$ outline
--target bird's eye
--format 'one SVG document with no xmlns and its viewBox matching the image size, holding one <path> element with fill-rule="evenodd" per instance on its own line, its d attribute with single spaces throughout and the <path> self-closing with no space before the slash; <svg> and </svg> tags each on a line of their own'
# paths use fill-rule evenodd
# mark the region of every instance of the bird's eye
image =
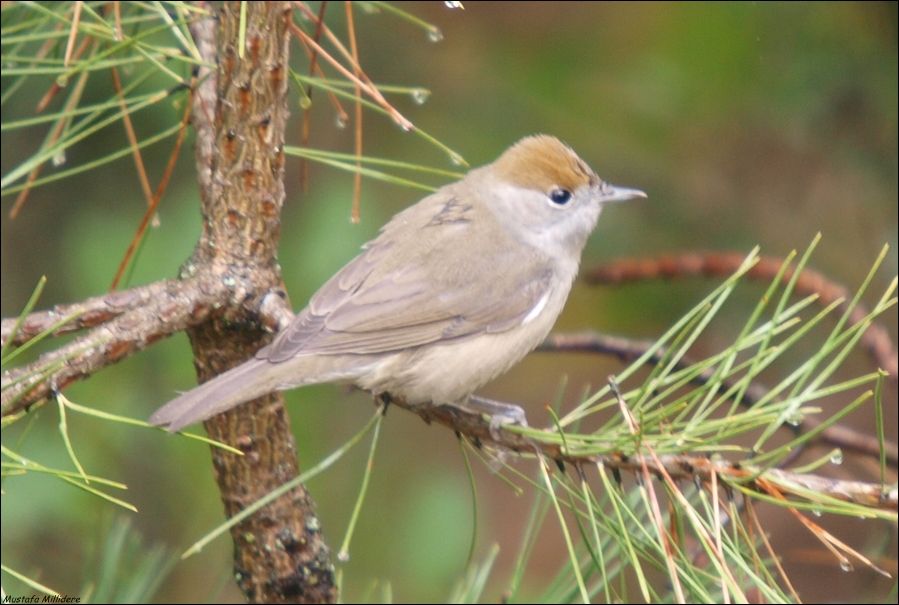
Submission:
<svg viewBox="0 0 899 605">
<path fill-rule="evenodd" d="M 563 206 L 569 202 L 572 198 L 572 194 L 569 190 L 562 188 L 556 188 L 549 192 L 549 198 L 555 205 Z"/>
</svg>

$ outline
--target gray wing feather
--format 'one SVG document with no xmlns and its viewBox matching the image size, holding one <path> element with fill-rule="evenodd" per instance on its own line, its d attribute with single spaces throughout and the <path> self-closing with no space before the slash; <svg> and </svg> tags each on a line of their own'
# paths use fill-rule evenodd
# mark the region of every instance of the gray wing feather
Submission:
<svg viewBox="0 0 899 605">
<path fill-rule="evenodd" d="M 522 246 L 496 235 L 477 241 L 464 216 L 451 225 L 430 223 L 409 226 L 408 222 L 416 217 L 401 213 L 358 256 L 335 275 L 314 295 L 309 304 L 271 344 L 257 353 L 257 358 L 279 363 L 299 354 L 376 354 L 416 347 L 446 339 L 462 338 L 482 333 L 502 332 L 518 325 L 551 287 L 552 272 L 548 264 L 532 257 L 522 258 Z M 456 202 L 452 196 L 433 196 L 428 200 L 433 207 L 432 213 L 419 213 L 430 219 Z M 405 220 L 403 227 L 415 230 L 418 240 L 391 237 L 398 223 Z M 471 287 L 473 270 L 481 272 L 479 280 L 486 280 L 492 287 L 487 293 Z M 436 263 L 443 267 L 437 278 L 422 268 Z M 484 252 L 477 259 L 461 246 L 476 246 Z M 481 258 L 491 259 L 486 268 L 490 275 L 484 276 L 485 265 Z M 443 237 L 448 229 L 457 229 L 450 237 Z"/>
</svg>

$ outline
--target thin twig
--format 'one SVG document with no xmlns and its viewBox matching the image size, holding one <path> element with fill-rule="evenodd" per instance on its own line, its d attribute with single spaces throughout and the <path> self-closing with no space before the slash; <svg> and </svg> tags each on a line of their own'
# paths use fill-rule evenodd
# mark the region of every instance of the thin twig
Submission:
<svg viewBox="0 0 899 605">
<path fill-rule="evenodd" d="M 340 100 L 333 91 L 327 89 L 326 93 L 336 113 L 338 122 L 348 121 L 349 117 Z M 309 74 L 313 77 L 317 75 L 323 80 L 328 79 L 320 64 L 316 63 L 314 67 L 314 73 Z M 301 44 L 308 58 L 312 57 L 314 50 L 301 39 L 300 40 Z"/>
<path fill-rule="evenodd" d="M 132 155 L 143 194 L 148 207 L 153 205 L 153 192 L 149 180 L 140 149 L 137 137 L 123 92 L 120 74 L 117 68 L 114 65 L 110 70 L 115 91 L 122 114 L 122 121 L 129 144 L 132 150 Z"/>
<path fill-rule="evenodd" d="M 291 22 L 290 29 L 293 34 L 297 36 L 314 49 L 339 72 L 350 81 L 356 84 L 390 115 L 393 120 L 405 131 L 410 131 L 414 129 L 414 124 L 405 117 L 383 97 L 377 87 L 369 82 L 364 82 L 362 77 L 357 77 L 313 40 L 306 32 Z M 359 66 L 353 65 L 354 70 Z M 325 29 L 326 34 L 330 31 Z"/>
<path fill-rule="evenodd" d="M 652 342 L 607 335 L 591 331 L 575 333 L 552 333 L 537 350 L 543 352 L 583 352 L 610 355 L 625 363 L 631 362 L 639 358 L 653 346 Z M 875 437 L 845 426 L 832 426 L 823 430 L 815 441 L 838 447 L 847 452 L 851 451 L 875 458 L 880 455 L 881 442 Z M 739 404 L 749 408 L 768 394 L 768 389 L 757 383 L 752 383 L 743 391 Z M 894 467 L 899 466 L 899 448 L 894 442 L 883 442 L 884 453 L 889 464 Z M 715 368 L 708 368 L 690 380 L 691 384 L 704 385 L 714 376 Z M 797 433 L 807 432 L 814 429 L 819 423 L 807 417 L 799 424 L 790 428 Z M 657 364 L 665 355 L 665 350 L 661 349 L 645 361 L 650 365 Z M 673 366 L 675 370 L 686 368 L 693 364 L 692 360 L 684 356 Z M 725 379 L 721 384 L 722 392 L 728 391 L 734 385 Z"/>
<path fill-rule="evenodd" d="M 880 483 L 837 480 L 810 474 L 792 472 L 779 469 L 763 469 L 722 460 L 713 460 L 707 457 L 684 454 L 671 454 L 654 456 L 609 454 L 584 454 L 569 451 L 557 441 L 540 441 L 531 434 L 525 436 L 504 427 L 498 430 L 490 424 L 490 419 L 479 414 L 445 406 L 433 407 L 411 405 L 398 398 L 390 398 L 391 403 L 417 414 L 428 423 L 437 422 L 481 444 L 526 455 L 536 451 L 552 459 L 575 465 L 586 462 L 603 464 L 611 468 L 632 472 L 640 471 L 645 463 L 653 475 L 665 474 L 673 480 L 693 480 L 710 481 L 712 472 L 732 481 L 743 482 L 749 489 L 763 493 L 769 493 L 761 483 L 765 481 L 776 482 L 781 490 L 788 493 L 789 486 L 794 486 L 796 492 L 791 495 L 801 499 L 803 490 L 810 490 L 843 501 L 887 511 L 896 511 L 899 503 L 899 490 L 894 488 L 884 495 Z"/>
<path fill-rule="evenodd" d="M 116 289 L 147 230 L 165 192 L 177 162 L 183 142 L 187 132 L 187 125 L 191 116 L 193 93 L 191 92 L 188 97 L 177 138 L 169 156 L 168 161 L 156 190 L 148 201 L 148 206 L 128 247 L 120 263 L 110 288 L 111 291 Z"/>
<path fill-rule="evenodd" d="M 36 106 L 36 113 L 42 113 L 62 88 L 62 85 L 55 79 Z M 73 54 L 73 59 L 78 60 L 87 48 L 93 38 L 86 36 L 82 40 L 78 47 Z M 45 46 L 48 52 L 52 44 L 55 40 L 51 38 L 45 44 L 37 54 L 37 58 L 42 58 L 46 53 Z"/>
<path fill-rule="evenodd" d="M 355 102 L 354 139 L 354 152 L 357 157 L 356 166 L 357 170 L 354 176 L 354 185 L 351 214 L 351 221 L 356 224 L 360 223 L 361 187 L 361 162 L 363 138 L 362 122 L 363 117 L 360 86 L 355 84 L 354 89 L 356 98 Z M 356 76 L 361 78 L 362 72 L 359 66 L 359 61 L 352 6 L 352 2 L 347 0 L 345 4 L 348 33 Z"/>
<path fill-rule="evenodd" d="M 304 107 L 302 116 L 301 133 L 301 146 L 308 147 L 311 128 L 311 115 L 310 108 Z M 324 1 L 320 3 L 318 16 L 313 38 L 316 42 L 320 42 L 322 31 L 324 14 L 328 3 Z M 308 159 L 303 157 L 300 163 L 300 180 L 304 193 L 308 192 L 309 176 L 309 163 Z M 306 49 L 309 60 L 309 71 L 310 75 L 314 75 L 318 66 L 318 52 L 303 44 Z M 312 84 L 307 84 L 305 95 L 311 104 L 312 95 Z M 338 120 L 340 120 L 340 114 L 338 114 Z"/>
<path fill-rule="evenodd" d="M 124 40 L 124 36 L 122 27 L 121 8 L 121 2 L 117 0 L 112 3 L 114 16 L 114 41 L 120 42 Z"/>
<path fill-rule="evenodd" d="M 622 259 L 597 266 L 583 272 L 583 279 L 590 284 L 616 284 L 662 278 L 671 279 L 692 276 L 718 277 L 731 275 L 744 261 L 745 254 L 738 252 L 692 252 L 654 257 Z M 890 374 L 891 380 L 895 383 L 899 374 L 899 359 L 892 338 L 883 326 L 873 322 L 862 338 L 862 344 L 879 366 Z M 823 307 L 841 298 L 845 301 L 840 308 L 845 309 L 851 299 L 848 289 L 814 270 L 804 268 L 795 284 L 796 293 L 802 295 L 817 294 Z M 763 256 L 755 266 L 747 273 L 747 277 L 764 281 L 774 279 L 780 270 L 783 260 L 775 257 Z M 849 321 L 856 322 L 867 316 L 868 310 L 860 303 L 852 311 Z M 792 278 L 793 270 L 792 266 L 784 272 L 782 279 L 785 284 Z"/>
<path fill-rule="evenodd" d="M 65 52 L 63 65 L 67 68 L 69 67 L 78 31 L 83 5 L 83 1 L 76 1 L 74 4 L 72 22 Z"/>
</svg>

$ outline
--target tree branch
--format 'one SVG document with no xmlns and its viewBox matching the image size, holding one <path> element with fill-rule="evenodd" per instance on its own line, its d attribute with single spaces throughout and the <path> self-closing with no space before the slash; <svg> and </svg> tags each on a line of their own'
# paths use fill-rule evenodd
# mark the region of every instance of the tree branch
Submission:
<svg viewBox="0 0 899 605">
<path fill-rule="evenodd" d="M 620 284 L 628 282 L 662 278 L 669 279 L 697 275 L 715 277 L 728 276 L 738 269 L 746 255 L 738 252 L 689 252 L 680 254 L 663 255 L 656 258 L 634 258 L 622 259 L 599 265 L 583 272 L 583 279 L 590 284 Z M 899 361 L 895 347 L 888 331 L 881 325 L 872 323 L 862 338 L 862 344 L 878 365 L 887 372 L 895 384 L 899 373 Z M 798 294 L 817 294 L 822 305 L 826 305 L 838 299 L 843 298 L 840 308 L 845 310 L 852 298 L 847 288 L 829 279 L 819 272 L 805 268 L 796 280 L 795 289 Z M 775 278 L 784 260 L 774 257 L 763 256 L 756 265 L 747 273 L 747 277 L 762 280 L 770 280 Z M 868 311 L 863 305 L 857 304 L 850 315 L 850 322 L 858 322 L 866 316 Z M 791 266 L 784 272 L 782 279 L 785 283 L 792 278 L 794 270 Z"/>
<path fill-rule="evenodd" d="M 607 335 L 592 331 L 575 333 L 552 333 L 537 350 L 543 352 L 577 352 L 610 355 L 625 363 L 634 361 L 646 353 L 655 344 L 650 341 L 641 341 Z M 878 438 L 844 426 L 831 426 L 822 430 L 816 441 L 876 458 L 880 455 L 881 444 Z M 742 406 L 750 407 L 767 395 L 768 389 L 761 384 L 753 383 L 744 390 L 740 402 Z M 895 442 L 886 441 L 882 444 L 887 462 L 895 468 L 899 464 L 899 448 Z M 815 420 L 806 418 L 796 426 L 790 426 L 793 432 L 799 434 L 813 430 L 819 423 Z M 692 379 L 691 383 L 701 385 L 705 384 L 713 377 L 714 369 L 710 368 Z M 661 349 L 647 359 L 646 364 L 657 364 L 665 354 L 665 350 Z M 675 369 L 681 369 L 694 364 L 689 358 L 683 357 L 675 365 Z M 722 382 L 722 391 L 728 391 L 733 384 L 726 380 Z"/>
<path fill-rule="evenodd" d="M 543 441 L 522 435 L 513 428 L 491 426 L 490 421 L 479 414 L 452 407 L 427 407 L 410 405 L 400 399 L 388 397 L 389 402 L 418 415 L 429 424 L 435 421 L 470 439 L 477 444 L 491 446 L 500 451 L 509 451 L 525 454 L 543 455 L 560 463 L 566 463 L 576 466 L 584 464 L 603 464 L 623 471 L 640 472 L 646 465 L 652 474 L 658 474 L 663 470 L 674 479 L 710 481 L 712 472 L 723 478 L 742 483 L 748 488 L 766 494 L 765 481 L 776 484 L 781 492 L 803 500 L 802 489 L 810 489 L 816 493 L 825 494 L 838 500 L 895 512 L 899 503 L 899 495 L 895 487 L 884 493 L 879 484 L 832 479 L 811 474 L 796 473 L 780 469 L 763 469 L 738 464 L 724 460 L 713 460 L 702 456 L 671 454 L 661 456 L 582 453 L 568 449 L 558 438 L 558 433 L 546 431 L 547 437 L 552 440 Z"/>
<path fill-rule="evenodd" d="M 72 317 L 74 318 L 53 332 L 54 336 L 78 331 L 105 323 L 133 309 L 141 307 L 166 294 L 175 282 L 171 281 L 160 281 L 146 285 L 93 297 L 77 303 L 58 305 L 49 310 L 32 313 L 24 319 L 11 344 L 20 345 L 44 331 L 49 329 L 63 318 Z M 0 342 L 4 347 L 9 340 L 18 318 L 3 319 L 0 329 Z"/>
<path fill-rule="evenodd" d="M 217 280 L 210 280 L 203 276 L 185 282 L 165 281 L 129 291 L 107 295 L 65 307 L 69 309 L 86 309 L 90 317 L 97 321 L 104 314 L 112 314 L 114 318 L 94 328 L 87 334 L 60 348 L 40 356 L 35 362 L 2 372 L 2 415 L 13 413 L 48 396 L 55 389 L 61 389 L 76 380 L 89 376 L 103 368 L 147 347 L 155 341 L 203 321 L 221 298 L 224 291 Z M 118 301 L 124 301 L 129 310 L 117 314 L 113 311 Z M 54 311 L 32 315 L 38 323 Z"/>
</svg>

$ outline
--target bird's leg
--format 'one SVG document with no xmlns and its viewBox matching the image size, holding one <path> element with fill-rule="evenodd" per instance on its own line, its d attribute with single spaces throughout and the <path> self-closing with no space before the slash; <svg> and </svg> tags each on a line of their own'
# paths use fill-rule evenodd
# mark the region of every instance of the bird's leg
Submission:
<svg viewBox="0 0 899 605">
<path fill-rule="evenodd" d="M 390 394 L 385 392 L 386 393 L 378 393 L 374 394 L 375 405 L 381 405 L 381 412 L 382 416 L 386 416 L 387 411 L 390 406 L 393 402 L 393 398 Z"/>
<path fill-rule="evenodd" d="M 498 432 L 504 425 L 515 424 L 522 426 L 528 426 L 525 411 L 519 406 L 473 395 L 463 402 L 450 404 L 450 407 L 455 407 L 470 412 L 485 414 L 490 417 L 490 430 L 491 436 L 498 440 Z"/>
<path fill-rule="evenodd" d="M 436 407 L 446 407 L 474 414 L 484 414 L 490 418 L 489 425 L 490 434 L 495 440 L 499 440 L 499 431 L 504 425 L 515 424 L 522 426 L 528 426 L 525 411 L 517 405 L 502 402 L 478 396 L 472 395 L 463 401 L 450 403 L 423 403 L 411 405 L 405 402 L 403 406 L 422 415 L 426 422 L 430 422 L 430 418 L 426 414 L 427 408 Z M 375 402 L 383 406 L 383 414 L 394 400 L 389 393 L 384 392 L 375 394 Z"/>
<path fill-rule="evenodd" d="M 525 411 L 520 406 L 478 396 L 472 394 L 462 406 L 483 413 L 487 414 L 499 420 L 499 424 L 518 424 L 524 426 L 528 426 Z"/>
</svg>

